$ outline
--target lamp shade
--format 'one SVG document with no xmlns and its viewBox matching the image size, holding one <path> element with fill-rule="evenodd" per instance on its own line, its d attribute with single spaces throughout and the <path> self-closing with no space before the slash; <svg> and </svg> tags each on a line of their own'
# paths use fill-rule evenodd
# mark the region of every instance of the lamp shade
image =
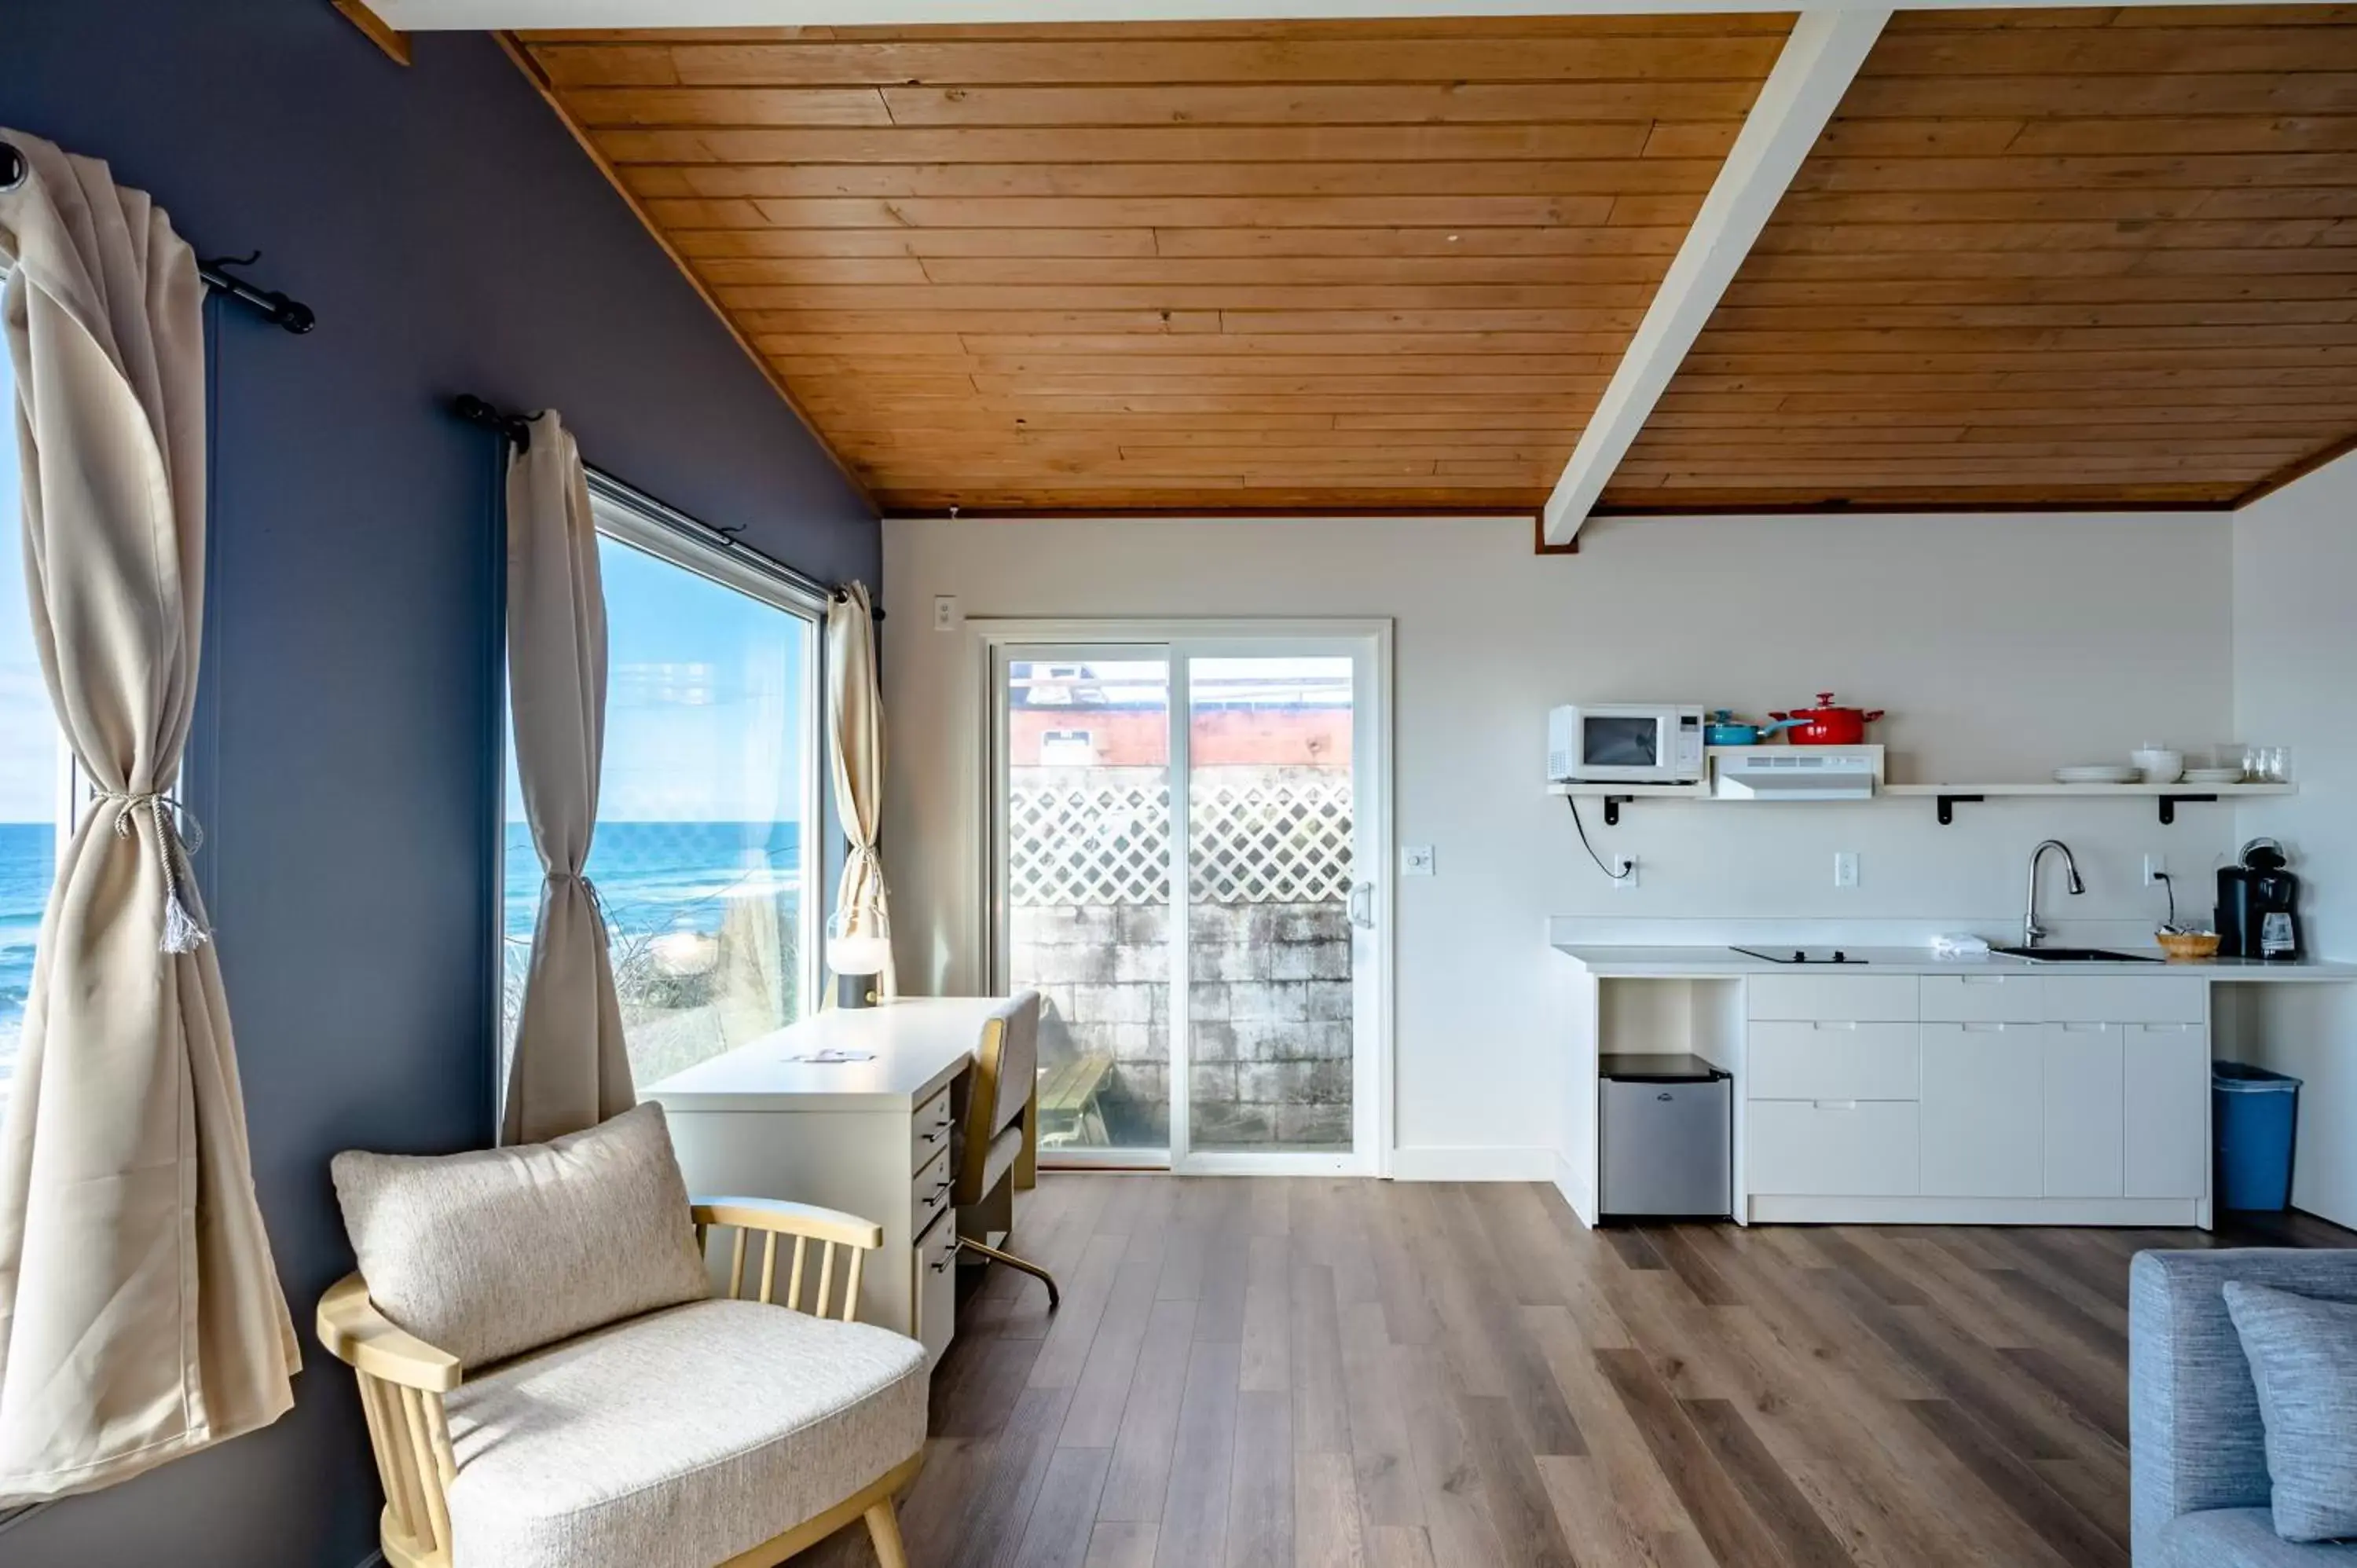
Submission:
<svg viewBox="0 0 2357 1568">
<path fill-rule="evenodd" d="M 889 939 L 865 931 L 829 936 L 825 944 L 825 959 L 828 968 L 838 975 L 874 975 L 882 972 L 889 957 Z"/>
</svg>

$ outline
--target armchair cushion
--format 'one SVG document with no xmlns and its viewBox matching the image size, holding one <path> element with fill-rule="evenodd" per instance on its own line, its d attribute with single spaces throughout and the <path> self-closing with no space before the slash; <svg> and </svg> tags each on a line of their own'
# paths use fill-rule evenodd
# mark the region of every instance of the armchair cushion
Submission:
<svg viewBox="0 0 2357 1568">
<path fill-rule="evenodd" d="M 476 1369 L 638 1314 L 705 1298 L 711 1289 L 691 1223 L 689 1201 L 660 1106 L 650 1101 L 600 1125 L 546 1143 L 438 1156 L 411 1156 L 345 1152 L 330 1166 L 350 1237 L 375 1306 L 399 1326 Z"/>
<path fill-rule="evenodd" d="M 2264 1423 L 2275 1530 L 2288 1541 L 2314 1541 L 2357 1536 L 2357 1304 L 2315 1300 L 2246 1282 L 2230 1281 L 2223 1285 L 2224 1298 L 2251 1368 Z"/>
<path fill-rule="evenodd" d="M 2227 1311 L 2222 1286 L 2230 1279 L 2262 1283 L 2318 1299 L 2357 1300 L 2357 1250 L 2218 1249 L 2140 1251 L 2133 1262 L 2130 1283 L 2130 1412 L 2133 1546 L 2136 1562 L 2161 1561 L 2159 1533 L 2177 1516 L 2213 1510 L 2266 1509 L 2271 1500 L 2263 1423 L 2250 1368 Z"/>
<path fill-rule="evenodd" d="M 895 1333 L 746 1301 L 709 1300 L 619 1324 L 470 1379 L 446 1400 L 457 1471 L 448 1497 L 457 1565 L 506 1568 L 709 1568 L 819 1515 L 920 1451 L 926 1436 L 928 1388 L 922 1346 Z"/>
<path fill-rule="evenodd" d="M 2212 1509 L 2179 1516 L 2157 1531 L 2152 1558 L 2137 1553 L 2136 1568 L 2357 1568 L 2357 1545 L 2289 1543 L 2276 1535 L 2268 1508 Z"/>
</svg>

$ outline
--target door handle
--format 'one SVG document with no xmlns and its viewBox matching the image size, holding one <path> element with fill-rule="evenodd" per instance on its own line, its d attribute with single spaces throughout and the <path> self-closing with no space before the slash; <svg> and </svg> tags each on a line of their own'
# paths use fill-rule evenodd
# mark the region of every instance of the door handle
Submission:
<svg viewBox="0 0 2357 1568">
<path fill-rule="evenodd" d="M 1371 929 L 1374 926 L 1373 907 L 1374 887 L 1372 882 L 1354 883 L 1350 891 L 1348 904 L 1348 918 L 1351 925 L 1362 929 Z"/>
</svg>

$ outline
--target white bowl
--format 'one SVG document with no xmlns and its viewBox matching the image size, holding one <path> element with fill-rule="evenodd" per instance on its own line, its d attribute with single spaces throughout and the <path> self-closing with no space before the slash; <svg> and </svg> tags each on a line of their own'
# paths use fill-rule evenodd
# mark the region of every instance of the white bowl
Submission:
<svg viewBox="0 0 2357 1568">
<path fill-rule="evenodd" d="M 2184 771 L 2184 757 L 2182 752 L 2162 748 L 2144 748 L 2132 753 L 2131 760 L 2142 773 L 2145 781 L 2152 783 L 2169 783 L 2177 781 Z"/>
</svg>

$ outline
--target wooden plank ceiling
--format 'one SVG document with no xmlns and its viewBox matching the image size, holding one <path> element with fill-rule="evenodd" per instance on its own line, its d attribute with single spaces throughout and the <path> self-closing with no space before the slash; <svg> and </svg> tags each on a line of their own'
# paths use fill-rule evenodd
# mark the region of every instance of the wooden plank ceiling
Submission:
<svg viewBox="0 0 2357 1568">
<path fill-rule="evenodd" d="M 2357 431 L 2357 7 L 2158 9 L 1898 15 L 1610 485 L 1598 511 L 1823 505 L 2229 503 Z"/>
<path fill-rule="evenodd" d="M 1535 508 L 1553 484 L 1781 45 L 1788 16 L 526 36 L 523 46 L 561 107 L 780 380 L 823 438 L 888 510 Z"/>
<path fill-rule="evenodd" d="M 1555 481 L 1781 45 L 1789 16 L 1727 16 L 528 35 L 522 45 L 554 101 L 842 460 L 891 511 L 1535 509 Z M 2357 432 L 2357 7 L 1900 13 L 1604 495 L 1605 512 L 1799 506 L 2227 504 Z"/>
</svg>

